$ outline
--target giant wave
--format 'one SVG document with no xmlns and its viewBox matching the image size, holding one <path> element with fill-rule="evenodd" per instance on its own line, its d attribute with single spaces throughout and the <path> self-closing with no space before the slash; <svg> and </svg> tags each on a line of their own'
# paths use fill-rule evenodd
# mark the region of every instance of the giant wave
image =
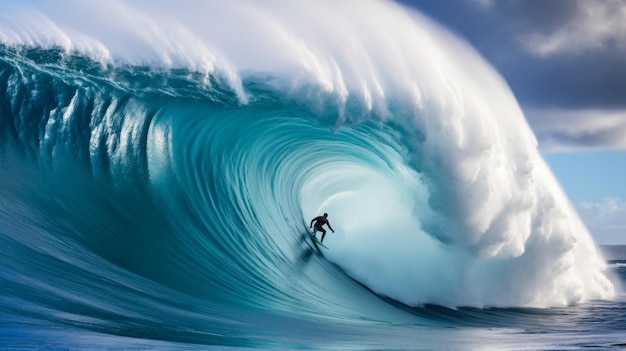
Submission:
<svg viewBox="0 0 626 351">
<path fill-rule="evenodd" d="M 342 324 L 367 319 L 402 324 L 414 318 L 379 297 L 410 306 L 432 304 L 450 307 L 550 307 L 612 297 L 616 293 L 592 240 L 538 152 L 535 139 L 511 91 L 497 73 L 465 43 L 426 18 L 395 4 L 378 1 L 287 3 L 277 2 L 181 3 L 137 1 L 26 3 L 0 3 L 0 123 L 2 136 L 0 201 L 2 306 L 17 318 L 52 321 L 112 333 L 133 326 L 130 335 L 145 335 L 168 325 L 191 338 L 202 323 L 204 341 L 226 344 L 251 332 L 250 323 L 269 316 L 331 320 Z M 336 233 L 327 235 L 328 251 L 316 256 L 306 238 L 308 220 L 327 211 Z"/>
</svg>

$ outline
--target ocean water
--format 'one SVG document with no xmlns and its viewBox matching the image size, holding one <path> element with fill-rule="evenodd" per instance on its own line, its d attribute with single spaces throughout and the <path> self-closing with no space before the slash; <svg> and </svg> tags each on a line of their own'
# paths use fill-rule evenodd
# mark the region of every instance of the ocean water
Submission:
<svg viewBox="0 0 626 351">
<path fill-rule="evenodd" d="M 624 248 L 598 248 L 537 150 L 536 140 L 507 84 L 468 44 L 419 13 L 385 1 L 303 2 L 252 1 L 175 3 L 166 1 L 31 1 L 1 2 L 0 17 L 0 349 L 208 349 L 239 348 L 304 349 L 542 350 L 621 349 L 626 343 L 626 299 L 620 287 L 626 278 Z M 308 238 L 310 219 L 326 211 L 335 232 L 326 234 L 327 249 L 316 250 Z"/>
</svg>

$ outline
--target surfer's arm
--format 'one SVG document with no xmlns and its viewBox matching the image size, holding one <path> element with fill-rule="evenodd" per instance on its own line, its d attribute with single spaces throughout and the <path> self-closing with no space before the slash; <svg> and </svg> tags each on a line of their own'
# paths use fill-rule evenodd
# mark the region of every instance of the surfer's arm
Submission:
<svg viewBox="0 0 626 351">
<path fill-rule="evenodd" d="M 315 218 L 311 220 L 310 224 L 310 228 L 312 228 L 313 222 L 317 219 Z"/>
<path fill-rule="evenodd" d="M 334 233 L 334 230 L 331 226 L 329 222 L 327 222 L 327 224 L 330 230 Z"/>
</svg>

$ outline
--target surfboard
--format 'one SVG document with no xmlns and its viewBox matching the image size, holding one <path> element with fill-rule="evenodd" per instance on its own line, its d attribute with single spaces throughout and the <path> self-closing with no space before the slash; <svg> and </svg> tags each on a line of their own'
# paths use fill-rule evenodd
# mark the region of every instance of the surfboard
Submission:
<svg viewBox="0 0 626 351">
<path fill-rule="evenodd" d="M 311 235 L 311 239 L 313 240 L 315 244 L 319 245 L 327 249 L 330 249 L 327 247 L 315 237 L 316 236 Z"/>
</svg>

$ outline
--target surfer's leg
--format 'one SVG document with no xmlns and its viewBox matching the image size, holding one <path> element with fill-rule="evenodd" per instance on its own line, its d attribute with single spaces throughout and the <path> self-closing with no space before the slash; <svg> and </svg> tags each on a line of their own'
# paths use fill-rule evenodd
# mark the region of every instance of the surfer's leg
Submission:
<svg viewBox="0 0 626 351">
<path fill-rule="evenodd" d="M 322 231 L 322 236 L 320 242 L 323 242 L 326 232 L 323 228 L 320 228 L 321 233 Z"/>
</svg>

